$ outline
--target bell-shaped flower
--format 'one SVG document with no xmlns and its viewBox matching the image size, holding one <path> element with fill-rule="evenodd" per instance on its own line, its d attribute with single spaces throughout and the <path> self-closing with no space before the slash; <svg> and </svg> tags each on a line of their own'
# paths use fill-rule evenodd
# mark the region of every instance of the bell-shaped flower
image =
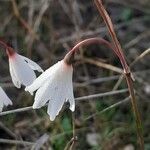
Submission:
<svg viewBox="0 0 150 150">
<path fill-rule="evenodd" d="M 12 102 L 11 101 L 2 88 L 0 86 L 0 112 L 1 112 L 4 106 L 12 105 Z"/>
<path fill-rule="evenodd" d="M 74 99 L 73 90 L 72 79 L 73 69 L 72 65 L 67 64 L 64 60 L 61 60 L 41 74 L 31 85 L 26 87 L 25 90 L 31 92 L 29 93 L 33 94 L 33 92 L 37 90 L 34 101 L 33 108 L 35 109 L 39 108 L 43 106 L 48 102 L 48 108 L 47 113 L 49 114 L 50 118 L 50 119 L 52 122 L 59 113 L 62 107 L 65 102 L 69 101 L 70 105 L 70 110 L 73 111 L 75 110 L 75 103 Z"/>
<path fill-rule="evenodd" d="M 11 47 L 8 47 L 6 50 L 7 53 L 9 58 L 9 67 L 10 73 L 12 80 L 12 81 L 15 86 L 15 87 L 20 88 L 21 86 L 22 85 L 27 86 L 33 83 L 33 82 L 36 78 L 36 76 L 34 70 L 37 70 L 39 72 L 43 72 L 43 71 L 40 66 L 31 60 L 25 57 L 20 55 L 14 51 Z"/>
</svg>

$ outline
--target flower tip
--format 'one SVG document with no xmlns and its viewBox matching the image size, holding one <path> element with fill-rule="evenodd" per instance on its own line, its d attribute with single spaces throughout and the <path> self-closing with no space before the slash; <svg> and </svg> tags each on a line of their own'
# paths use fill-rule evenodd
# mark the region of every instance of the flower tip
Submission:
<svg viewBox="0 0 150 150">
<path fill-rule="evenodd" d="M 54 121 L 55 120 L 55 116 L 50 116 L 50 121 Z"/>
<path fill-rule="evenodd" d="M 38 72 L 42 72 L 43 74 L 44 70 L 39 66 L 37 69 Z"/>
<path fill-rule="evenodd" d="M 42 107 L 40 106 L 36 103 L 34 102 L 33 106 L 31 107 L 34 109 L 38 109 Z"/>
<path fill-rule="evenodd" d="M 38 71 L 43 73 L 44 71 L 45 70 L 41 69 Z"/>
<path fill-rule="evenodd" d="M 73 105 L 68 108 L 73 112 L 75 111 L 75 105 Z"/>
<path fill-rule="evenodd" d="M 37 108 L 35 104 L 33 104 L 32 108 L 34 109 L 38 109 L 38 106 Z"/>
<path fill-rule="evenodd" d="M 54 121 L 57 115 L 58 114 L 50 114 L 52 113 L 48 112 L 48 109 L 47 112 L 50 118 L 50 121 Z"/>
<path fill-rule="evenodd" d="M 31 93 L 29 94 L 33 95 L 33 92 L 31 92 L 28 86 L 25 88 L 25 91 Z"/>
<path fill-rule="evenodd" d="M 34 109 L 38 109 L 42 107 L 42 105 L 41 107 L 38 103 L 34 102 L 32 108 Z"/>
<path fill-rule="evenodd" d="M 25 91 L 28 91 L 28 87 L 25 87 Z"/>
<path fill-rule="evenodd" d="M 12 100 L 11 102 L 10 100 L 9 105 L 13 105 Z"/>
</svg>

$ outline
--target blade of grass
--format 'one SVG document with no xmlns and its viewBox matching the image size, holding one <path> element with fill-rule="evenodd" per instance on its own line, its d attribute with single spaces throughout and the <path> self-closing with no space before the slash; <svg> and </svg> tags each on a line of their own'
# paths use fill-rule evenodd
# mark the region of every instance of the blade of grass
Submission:
<svg viewBox="0 0 150 150">
<path fill-rule="evenodd" d="M 123 72 L 123 70 L 117 67 L 110 64 L 104 63 L 99 61 L 84 57 L 83 60 L 85 62 L 91 64 L 93 64 L 100 67 L 111 70 L 120 74 L 124 73 Z"/>
<path fill-rule="evenodd" d="M 130 97 L 129 97 L 125 98 L 125 99 L 113 104 L 113 105 L 110 106 L 106 108 L 99 112 L 97 112 L 91 115 L 84 119 L 84 121 L 86 121 L 96 116 L 97 115 L 103 114 L 105 112 L 111 109 L 124 103 L 129 101 L 130 99 Z"/>
<path fill-rule="evenodd" d="M 0 139 L 0 143 L 14 144 L 21 145 L 34 145 L 36 143 L 32 142 L 22 141 L 16 140 L 4 139 Z"/>
<path fill-rule="evenodd" d="M 85 100 L 93 98 L 103 97 L 107 96 L 114 95 L 122 93 L 124 93 L 128 92 L 128 89 L 121 89 L 123 90 L 112 91 L 103 93 L 95 94 L 87 96 L 84 96 L 76 98 L 74 99 L 78 101 Z M 2 112 L 1 111 L 0 116 L 8 115 L 9 114 L 22 112 L 30 110 L 33 110 L 32 106 L 27 106 L 29 107 L 25 107 L 11 110 Z"/>
</svg>

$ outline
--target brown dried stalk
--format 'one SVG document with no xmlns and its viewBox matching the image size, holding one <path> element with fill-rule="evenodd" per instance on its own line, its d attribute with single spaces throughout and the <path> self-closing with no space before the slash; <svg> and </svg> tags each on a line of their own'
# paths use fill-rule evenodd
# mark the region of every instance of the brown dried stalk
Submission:
<svg viewBox="0 0 150 150">
<path fill-rule="evenodd" d="M 130 69 L 126 62 L 124 55 L 122 51 L 121 45 L 120 44 L 115 33 L 113 24 L 110 17 L 109 16 L 103 5 L 101 0 L 94 0 L 94 2 L 97 8 L 105 23 L 107 27 L 111 37 L 116 50 L 119 55 L 120 56 L 118 56 L 124 69 L 126 79 L 129 91 L 131 97 L 131 101 L 134 114 L 136 121 L 137 130 L 137 134 L 139 139 L 140 147 L 141 150 L 144 150 L 144 140 L 143 136 L 142 123 L 140 113 L 138 109 L 138 107 L 135 96 L 133 84 L 132 75 L 130 71 Z"/>
<path fill-rule="evenodd" d="M 37 35 L 33 30 L 31 26 L 24 20 L 20 14 L 15 0 L 11 0 L 14 13 L 15 16 L 19 21 L 22 25 L 28 32 L 32 37 L 34 39 L 39 39 Z"/>
<path fill-rule="evenodd" d="M 86 64 L 87 63 L 95 65 L 102 68 L 108 69 L 117 73 L 122 74 L 123 72 L 123 70 L 122 69 L 107 63 L 101 62 L 97 60 L 89 59 L 91 58 L 84 57 L 83 60 Z"/>
</svg>

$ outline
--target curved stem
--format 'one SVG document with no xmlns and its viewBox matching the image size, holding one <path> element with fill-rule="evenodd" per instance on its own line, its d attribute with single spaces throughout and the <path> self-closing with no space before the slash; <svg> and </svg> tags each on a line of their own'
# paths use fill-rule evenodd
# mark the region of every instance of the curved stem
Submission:
<svg viewBox="0 0 150 150">
<path fill-rule="evenodd" d="M 5 50 L 8 56 L 12 56 L 15 52 L 13 48 L 9 46 L 1 39 L 0 40 L 0 44 Z"/>
<path fill-rule="evenodd" d="M 7 44 L 1 39 L 0 40 L 0 45 L 4 47 L 4 48 L 8 48 Z"/>
<path fill-rule="evenodd" d="M 71 64 L 72 62 L 72 58 L 74 54 L 77 50 L 80 50 L 78 49 L 82 46 L 87 46 L 93 44 L 102 44 L 113 50 L 115 54 L 119 57 L 120 57 L 120 55 L 112 45 L 110 42 L 102 38 L 96 37 L 92 38 L 89 38 L 82 41 L 75 45 L 66 55 L 64 59 L 65 60 L 67 64 Z"/>
<path fill-rule="evenodd" d="M 102 38 L 95 37 L 93 38 L 86 39 L 80 42 L 71 49 L 71 51 L 76 51 L 80 48 L 79 47 L 83 46 L 87 46 L 93 44 L 103 44 L 114 51 L 118 57 L 118 55 L 119 55 L 117 51 L 113 48 L 112 44 L 106 40 Z"/>
</svg>

